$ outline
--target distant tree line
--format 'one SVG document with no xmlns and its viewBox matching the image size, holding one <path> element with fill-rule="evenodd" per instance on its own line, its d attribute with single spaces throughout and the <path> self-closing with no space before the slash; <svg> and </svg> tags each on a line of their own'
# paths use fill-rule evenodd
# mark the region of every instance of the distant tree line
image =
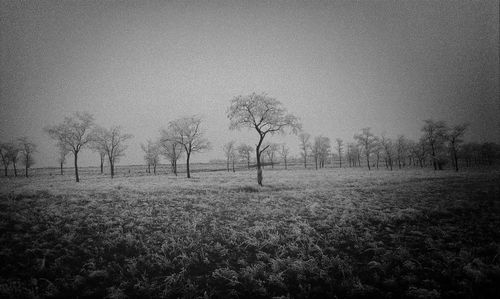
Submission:
<svg viewBox="0 0 500 299">
<path fill-rule="evenodd" d="M 230 130 L 246 128 L 256 132 L 258 137 L 255 147 L 244 143 L 237 145 L 233 139 L 222 146 L 227 171 L 236 171 L 236 164 L 245 162 L 246 168 L 257 167 L 257 183 L 262 186 L 264 166 L 273 168 L 280 158 L 286 170 L 290 162 L 303 164 L 306 169 L 311 162 L 317 170 L 336 163 L 340 167 L 357 167 L 366 166 L 369 170 L 383 168 L 390 169 L 410 167 L 431 167 L 435 170 L 441 170 L 449 164 L 457 172 L 461 166 L 470 167 L 481 165 L 493 165 L 494 161 L 500 157 L 500 146 L 492 142 L 478 143 L 471 142 L 465 143 L 463 138 L 468 128 L 468 123 L 449 126 L 443 121 L 425 120 L 421 129 L 421 135 L 417 142 L 402 135 L 393 138 L 387 137 L 384 133 L 379 136 L 375 135 L 368 126 L 353 136 L 353 142 L 346 142 L 337 137 L 333 148 L 330 138 L 320 135 L 314 137 L 303 131 L 298 118 L 288 113 L 281 102 L 264 93 L 260 94 L 253 93 L 249 95 L 233 97 L 227 110 Z M 109 166 L 111 178 L 115 176 L 115 165 L 124 154 L 127 147 L 127 141 L 134 136 L 122 131 L 121 126 L 102 127 L 96 124 L 91 114 L 78 112 L 66 117 L 61 123 L 44 128 L 48 135 L 56 141 L 61 176 L 69 153 L 73 154 L 75 181 L 79 183 L 78 156 L 83 149 L 89 149 L 99 154 L 100 172 L 103 173 L 105 160 Z M 187 179 L 191 177 L 190 164 L 192 155 L 211 149 L 211 144 L 204 136 L 201 117 L 195 115 L 177 119 L 169 122 L 167 127 L 160 129 L 160 136 L 141 145 L 147 167 L 146 172 L 156 174 L 162 156 L 170 162 L 172 174 L 178 174 L 177 163 L 184 155 Z M 28 177 L 29 169 L 34 163 L 33 156 L 37 147 L 25 137 L 21 137 L 16 142 L 0 143 L 0 156 L 5 176 L 8 176 L 8 168 L 12 165 L 14 176 L 18 176 L 18 164 L 25 166 L 25 176 Z M 290 157 L 290 150 L 286 144 L 271 143 L 266 137 L 287 132 L 298 134 L 300 157 Z"/>
</svg>

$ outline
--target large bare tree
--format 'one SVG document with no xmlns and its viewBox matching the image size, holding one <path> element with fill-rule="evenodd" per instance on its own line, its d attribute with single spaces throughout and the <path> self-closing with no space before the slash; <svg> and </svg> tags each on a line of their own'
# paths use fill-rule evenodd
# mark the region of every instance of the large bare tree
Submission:
<svg viewBox="0 0 500 299">
<path fill-rule="evenodd" d="M 257 179 L 258 184 L 262 186 L 262 174 L 261 155 L 267 146 L 261 147 L 266 136 L 278 133 L 285 133 L 285 129 L 290 129 L 295 134 L 302 128 L 297 117 L 291 114 L 288 114 L 282 103 L 274 98 L 268 96 L 264 93 L 260 94 L 253 93 L 246 96 L 238 96 L 233 98 L 227 111 L 227 116 L 230 121 L 230 128 L 231 130 L 245 128 L 255 129 L 259 136 L 259 139 L 256 145 Z"/>
<path fill-rule="evenodd" d="M 342 158 L 343 144 L 343 140 L 339 138 L 336 138 L 337 150 L 337 151 L 339 158 L 339 168 L 342 168 Z"/>
<path fill-rule="evenodd" d="M 182 154 L 182 149 L 180 144 L 174 141 L 173 137 L 173 133 L 168 130 L 162 129 L 159 144 L 161 148 L 161 154 L 170 161 L 172 171 L 177 177 L 177 162 Z"/>
<path fill-rule="evenodd" d="M 29 141 L 27 137 L 22 137 L 18 139 L 19 148 L 20 148 L 21 160 L 22 164 L 25 166 L 25 176 L 28 177 L 28 171 L 31 166 L 35 163 L 33 156 L 33 155 L 36 151 L 36 145 L 30 141 Z"/>
<path fill-rule="evenodd" d="M 245 159 L 247 162 L 247 167 L 249 170 L 250 166 L 251 153 L 253 150 L 253 149 L 250 145 L 244 144 L 240 144 L 237 148 L 238 154 L 239 154 L 241 158 Z"/>
<path fill-rule="evenodd" d="M 117 163 L 120 157 L 123 156 L 125 151 L 127 147 L 125 142 L 133 137 L 131 134 L 123 133 L 120 126 L 114 126 L 109 129 L 98 127 L 94 130 L 94 138 L 94 143 L 98 144 L 98 148 L 103 150 L 108 158 L 110 169 L 110 173 L 112 179 L 115 173 L 115 163 Z"/>
<path fill-rule="evenodd" d="M 301 155 L 303 158 L 304 164 L 304 168 L 307 168 L 307 158 L 309 150 L 310 148 L 311 150 L 311 145 L 310 141 L 311 135 L 307 133 L 303 132 L 298 135 L 298 136 L 300 144 L 301 154 Z"/>
<path fill-rule="evenodd" d="M 460 144 L 463 142 L 463 137 L 465 133 L 465 132 L 469 125 L 467 124 L 461 124 L 453 127 L 451 129 L 446 136 L 447 140 L 448 140 L 452 156 L 453 163 L 456 171 L 458 171 L 459 170 L 458 165 L 458 152 Z"/>
<path fill-rule="evenodd" d="M 190 171 L 190 159 L 192 154 L 198 152 L 202 152 L 206 150 L 210 149 L 210 143 L 204 137 L 204 132 L 201 127 L 202 118 L 198 116 L 189 116 L 191 117 L 186 117 L 175 120 L 169 123 L 169 129 L 171 130 L 172 134 L 173 141 L 179 144 L 183 147 L 186 154 L 186 166 L 187 178 L 191 178 Z"/>
<path fill-rule="evenodd" d="M 360 134 L 358 134 L 354 135 L 354 139 L 356 140 L 358 144 L 363 150 L 365 154 L 368 170 L 371 170 L 370 165 L 370 156 L 376 141 L 374 134 L 372 133 L 370 128 L 363 128 Z"/>
<path fill-rule="evenodd" d="M 423 133 L 423 138 L 428 145 L 430 149 L 430 153 L 434 169 L 435 170 L 442 170 L 442 165 L 441 161 L 438 161 L 438 155 L 443 146 L 444 141 L 446 136 L 447 128 L 445 121 L 435 121 L 431 119 L 424 120 L 424 125 L 421 130 Z"/>
<path fill-rule="evenodd" d="M 74 157 L 75 178 L 77 183 L 79 182 L 78 167 L 78 154 L 83 149 L 92 141 L 91 131 L 94 124 L 94 117 L 90 114 L 85 112 L 83 113 L 77 112 L 69 117 L 65 117 L 64 121 L 60 124 L 48 127 L 45 129 L 51 138 L 55 139 L 58 143 L 63 144 L 73 153 Z"/>
</svg>

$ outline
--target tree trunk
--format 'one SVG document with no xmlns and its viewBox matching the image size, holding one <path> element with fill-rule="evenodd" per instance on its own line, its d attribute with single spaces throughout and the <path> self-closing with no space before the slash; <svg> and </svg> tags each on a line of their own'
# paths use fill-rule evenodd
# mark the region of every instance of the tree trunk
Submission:
<svg viewBox="0 0 500 299">
<path fill-rule="evenodd" d="M 249 170 L 250 168 L 250 158 L 248 155 L 247 160 L 247 166 Z"/>
<path fill-rule="evenodd" d="M 433 164 L 434 170 L 437 170 L 438 166 L 437 165 L 435 154 L 434 144 L 431 143 L 432 157 Z"/>
<path fill-rule="evenodd" d="M 263 178 L 261 165 L 260 158 L 259 148 L 258 146 L 256 150 L 257 166 L 257 177 L 258 185 L 262 186 L 262 182 Z"/>
<path fill-rule="evenodd" d="M 16 162 L 13 162 L 14 174 L 15 177 L 17 177 L 17 173 Z"/>
<path fill-rule="evenodd" d="M 307 153 L 305 151 L 304 154 L 304 167 L 307 168 L 307 158 L 306 157 Z"/>
<path fill-rule="evenodd" d="M 25 171 L 25 175 L 27 179 L 28 177 L 28 167 L 26 164 Z"/>
<path fill-rule="evenodd" d="M 177 160 L 174 160 L 174 173 L 177 177 Z"/>
<path fill-rule="evenodd" d="M 156 170 L 157 164 L 155 164 L 157 163 L 153 164 L 153 170 L 155 176 L 156 174 Z"/>
<path fill-rule="evenodd" d="M 103 172 L 104 158 L 101 154 L 100 157 L 100 173 L 103 174 Z"/>
<path fill-rule="evenodd" d="M 284 161 L 285 165 L 285 171 L 287 168 L 287 162 L 285 157 Z"/>
<path fill-rule="evenodd" d="M 60 174 L 63 175 L 63 164 L 61 161 L 60 166 Z"/>
<path fill-rule="evenodd" d="M 114 178 L 114 162 L 113 164 L 110 160 L 110 166 L 111 178 Z"/>
<path fill-rule="evenodd" d="M 8 175 L 8 170 L 7 166 L 4 166 L 4 174 L 6 178 Z"/>
<path fill-rule="evenodd" d="M 339 168 L 342 168 L 342 162 L 341 153 L 339 150 L 339 161 L 340 165 L 339 163 Z"/>
<path fill-rule="evenodd" d="M 186 160 L 186 164 L 187 178 L 191 178 L 190 173 L 190 168 L 189 163 L 190 157 L 190 153 L 187 152 L 186 156 L 187 156 Z"/>
<path fill-rule="evenodd" d="M 227 172 L 231 171 L 230 170 L 230 165 L 229 167 L 230 161 L 230 160 L 228 157 L 226 163 L 227 168 Z"/>
<path fill-rule="evenodd" d="M 367 153 L 366 158 L 368 169 L 369 170 L 371 170 L 370 165 L 369 159 L 369 155 Z"/>
<path fill-rule="evenodd" d="M 455 148 L 453 148 L 453 153 L 455 165 L 455 169 L 458 173 L 459 168 L 458 170 L 458 161 L 457 152 Z"/>
<path fill-rule="evenodd" d="M 74 153 L 74 162 L 75 174 L 76 182 L 79 182 L 78 167 L 77 160 L 78 156 L 78 152 L 76 150 Z"/>
</svg>

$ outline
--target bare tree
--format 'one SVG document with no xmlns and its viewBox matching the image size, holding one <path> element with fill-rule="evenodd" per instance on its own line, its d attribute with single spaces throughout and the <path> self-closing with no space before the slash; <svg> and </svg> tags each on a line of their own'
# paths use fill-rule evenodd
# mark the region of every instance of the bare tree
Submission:
<svg viewBox="0 0 500 299">
<path fill-rule="evenodd" d="M 36 150 L 36 145 L 33 143 L 29 141 L 27 137 L 22 137 L 18 139 L 18 140 L 21 156 L 21 161 L 22 163 L 25 167 L 25 176 L 28 177 L 28 170 L 35 162 L 33 156 L 33 155 Z"/>
<path fill-rule="evenodd" d="M 404 135 L 399 135 L 396 141 L 396 151 L 397 155 L 398 167 L 400 169 L 403 167 L 401 166 L 405 166 L 405 157 L 407 150 L 407 144 L 408 142 Z"/>
<path fill-rule="evenodd" d="M 358 144 L 364 151 L 367 163 L 368 169 L 368 170 L 372 169 L 370 167 L 370 155 L 373 149 L 373 147 L 375 143 L 375 137 L 372 132 L 371 134 L 370 128 L 363 128 L 361 134 L 358 134 L 354 135 L 354 139 L 356 140 Z"/>
<path fill-rule="evenodd" d="M 447 139 L 449 143 L 452 156 L 453 163 L 456 171 L 458 171 L 458 155 L 457 155 L 460 145 L 463 141 L 462 137 L 465 133 L 465 132 L 469 125 L 467 124 L 461 124 L 453 127 L 450 131 L 446 136 Z"/>
<path fill-rule="evenodd" d="M 90 144 L 90 148 L 94 151 L 99 154 L 100 160 L 100 173 L 103 174 L 104 168 L 104 163 L 106 155 L 106 150 L 104 147 L 102 142 L 94 138 L 97 136 L 93 136 L 93 139 L 91 143 Z M 95 129 L 93 133 L 94 134 L 98 133 L 99 130 L 102 130 L 102 128 L 98 128 L 100 129 Z"/>
<path fill-rule="evenodd" d="M 384 155 L 385 165 L 386 163 L 386 168 L 390 168 L 390 170 L 393 170 L 393 143 L 391 139 L 385 136 L 383 133 L 379 141 L 381 147 Z"/>
<path fill-rule="evenodd" d="M 287 144 L 282 144 L 280 149 L 280 153 L 281 157 L 283 160 L 285 165 L 285 169 L 287 169 L 287 158 L 289 154 L 289 148 L 285 145 Z"/>
<path fill-rule="evenodd" d="M 9 143 L 1 143 L 0 146 L 0 155 L 4 169 L 4 174 L 7 178 L 8 174 L 8 166 L 10 165 L 11 161 L 9 154 L 12 149 L 13 145 Z"/>
<path fill-rule="evenodd" d="M 315 137 L 314 142 L 312 147 L 312 151 L 315 162 L 315 165 L 316 169 L 321 168 L 323 168 L 328 157 L 330 152 L 330 147 L 331 147 L 329 138 L 322 136 L 317 136 L 319 137 Z"/>
<path fill-rule="evenodd" d="M 430 153 L 434 169 L 435 170 L 442 170 L 442 163 L 438 159 L 438 154 L 441 149 L 443 145 L 443 142 L 445 138 L 447 129 L 446 123 L 442 121 L 436 121 L 429 119 L 424 121 L 424 125 L 421 130 L 423 133 L 423 138 L 426 142 L 430 148 Z"/>
<path fill-rule="evenodd" d="M 227 169 L 228 173 L 230 170 L 230 162 L 232 159 L 233 163 L 233 172 L 235 171 L 234 166 L 234 162 L 236 154 L 235 143 L 235 141 L 233 140 L 231 141 L 230 141 L 223 146 L 223 150 L 226 158 L 227 165 Z"/>
<path fill-rule="evenodd" d="M 198 152 L 202 152 L 206 150 L 210 149 L 210 143 L 203 137 L 204 133 L 200 126 L 202 121 L 201 117 L 195 116 L 191 116 L 178 119 L 174 121 L 170 122 L 169 127 L 172 133 L 173 139 L 176 143 L 180 144 L 184 149 L 186 154 L 186 166 L 187 178 L 191 178 L 190 171 L 190 158 L 193 153 Z"/>
<path fill-rule="evenodd" d="M 343 140 L 339 138 L 336 139 L 337 146 L 337 150 L 339 158 L 339 168 L 342 168 L 342 158 L 343 144 Z"/>
<path fill-rule="evenodd" d="M 177 177 L 177 162 L 181 156 L 182 152 L 181 145 L 174 141 L 173 133 L 167 130 L 163 129 L 161 132 L 161 136 L 159 142 L 161 149 L 161 154 L 170 161 L 172 171 Z"/>
<path fill-rule="evenodd" d="M 237 148 L 237 150 L 240 156 L 241 157 L 247 161 L 247 166 L 249 170 L 250 166 L 251 153 L 253 149 L 250 145 L 242 144 L 240 144 Z"/>
<path fill-rule="evenodd" d="M 19 157 L 20 148 L 19 148 L 18 144 L 16 144 L 12 143 L 9 147 L 9 149 L 8 154 L 7 152 L 8 157 L 12 163 L 14 172 L 14 176 L 17 177 L 17 164 Z"/>
<path fill-rule="evenodd" d="M 263 151 L 265 153 L 268 159 L 269 163 L 271 163 L 271 166 L 274 170 L 274 164 L 276 153 L 278 152 L 279 146 L 278 144 L 274 143 L 268 143 L 263 147 L 267 148 Z"/>
<path fill-rule="evenodd" d="M 141 148 L 145 154 L 144 156 L 144 160 L 146 161 L 148 167 L 147 170 L 148 173 L 151 173 L 151 166 L 153 166 L 153 172 L 156 176 L 156 169 L 157 165 L 159 162 L 159 147 L 158 143 L 154 142 L 153 141 L 148 139 L 146 144 L 141 144 Z"/>
<path fill-rule="evenodd" d="M 60 166 L 60 174 L 62 175 L 64 174 L 63 170 L 63 166 L 65 163 L 67 154 L 71 151 L 64 145 L 66 144 L 59 144 L 57 146 L 59 151 L 58 152 L 59 154 L 58 158 L 58 162 Z"/>
<path fill-rule="evenodd" d="M 307 168 L 307 157 L 310 147 L 311 149 L 311 145 L 310 141 L 311 135 L 307 133 L 304 132 L 299 134 L 299 139 L 301 152 L 301 156 L 303 157 L 304 164 L 304 168 Z"/>
<path fill-rule="evenodd" d="M 110 174 L 113 179 L 115 172 L 115 163 L 117 163 L 120 157 L 124 155 L 124 151 L 125 151 L 127 147 L 124 142 L 133 137 L 131 134 L 121 133 L 121 127 L 118 126 L 114 126 L 109 129 L 98 127 L 94 130 L 93 139 L 94 143 L 98 144 L 98 148 L 103 150 L 108 158 L 109 163 L 110 167 Z"/>
<path fill-rule="evenodd" d="M 94 119 L 92 115 L 88 113 L 81 113 L 77 112 L 70 117 L 66 117 L 62 123 L 51 127 L 47 127 L 46 130 L 51 138 L 55 139 L 59 143 L 63 144 L 69 148 L 74 155 L 75 177 L 77 182 L 79 182 L 78 170 L 78 166 L 77 162 L 78 158 L 78 153 L 93 139 L 90 133 L 94 123 Z"/>
<path fill-rule="evenodd" d="M 376 168 L 379 169 L 379 165 L 381 153 L 383 149 L 382 144 L 381 146 L 380 138 L 376 137 L 375 136 L 375 140 L 373 146 L 373 150 L 372 150 L 375 155 L 376 159 L 375 164 Z"/>
<path fill-rule="evenodd" d="M 261 147 L 265 138 L 268 134 L 272 135 L 276 133 L 284 133 L 286 129 L 291 129 L 294 134 L 302 127 L 299 123 L 298 118 L 291 114 L 288 114 L 282 103 L 274 98 L 270 97 L 265 94 L 259 94 L 253 93 L 247 96 L 238 96 L 232 99 L 230 106 L 227 111 L 227 115 L 230 121 L 230 129 L 252 128 L 256 130 L 259 136 L 259 140 L 256 145 L 257 179 L 258 184 L 262 186 L 262 178 L 261 155 L 264 150 L 266 150 L 266 146 Z"/>
</svg>

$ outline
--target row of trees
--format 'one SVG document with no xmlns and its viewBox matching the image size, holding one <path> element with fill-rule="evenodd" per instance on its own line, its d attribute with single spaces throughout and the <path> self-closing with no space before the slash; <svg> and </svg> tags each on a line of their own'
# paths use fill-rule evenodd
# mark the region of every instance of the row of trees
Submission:
<svg viewBox="0 0 500 299">
<path fill-rule="evenodd" d="M 252 161 L 253 147 L 244 143 L 236 146 L 236 141 L 232 140 L 225 144 L 224 143 L 223 149 L 226 160 L 227 171 L 230 172 L 230 166 L 232 163 L 232 171 L 235 172 L 235 163 L 240 160 L 241 161 L 245 161 L 249 170 L 251 166 L 250 162 Z M 278 156 L 283 160 L 285 169 L 287 169 L 287 163 L 289 156 L 290 150 L 286 144 L 270 143 L 265 143 L 265 150 L 262 151 L 263 155 L 261 155 L 261 163 L 263 167 L 266 159 L 268 164 L 270 164 L 273 169 L 274 165 Z"/>
<path fill-rule="evenodd" d="M 32 142 L 26 137 L 18 138 L 16 142 L 4 143 L 0 143 L 0 156 L 2 164 L 4 168 L 4 175 L 8 177 L 8 169 L 11 164 L 14 171 L 14 176 L 18 176 L 17 169 L 17 164 L 20 162 L 25 168 L 25 176 L 28 177 L 29 175 L 29 168 L 35 163 L 33 155 L 36 151 L 36 145 Z"/>
</svg>

